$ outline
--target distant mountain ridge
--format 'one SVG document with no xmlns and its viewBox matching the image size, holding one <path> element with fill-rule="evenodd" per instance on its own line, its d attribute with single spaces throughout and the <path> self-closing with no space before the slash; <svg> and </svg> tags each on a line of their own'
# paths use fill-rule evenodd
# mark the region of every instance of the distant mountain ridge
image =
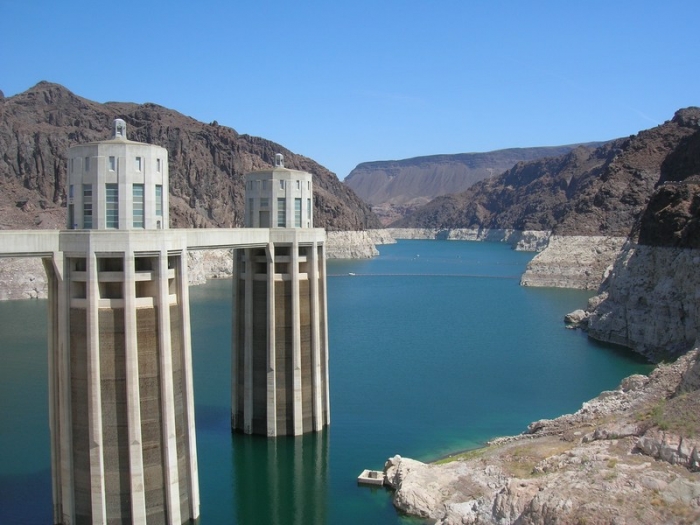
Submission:
<svg viewBox="0 0 700 525">
<path fill-rule="evenodd" d="M 700 108 L 691 107 L 677 111 L 672 120 L 627 138 L 614 140 L 595 149 L 578 148 L 562 156 L 520 163 L 498 177 L 481 181 L 462 193 L 439 197 L 397 222 L 394 226 L 429 228 L 485 228 L 527 230 L 548 230 L 560 235 L 594 235 L 627 236 L 645 209 L 656 189 L 666 180 L 678 178 L 679 169 L 695 175 L 700 162 L 697 158 L 699 137 Z M 666 191 L 677 210 L 684 210 L 691 217 L 695 208 L 693 191 L 675 191 L 672 196 Z M 691 184 L 691 178 L 681 184 Z M 666 219 L 674 221 L 676 217 Z"/>
<path fill-rule="evenodd" d="M 517 162 L 562 155 L 579 146 L 598 147 L 602 142 L 548 147 L 520 148 L 511 148 L 488 152 L 432 155 L 399 160 L 366 162 L 359 164 L 343 181 L 365 202 L 372 205 L 374 210 L 386 225 L 399 218 L 410 210 L 428 202 L 437 196 L 462 192 L 478 181 L 495 176 L 514 166 Z"/>
<path fill-rule="evenodd" d="M 312 160 L 265 139 L 237 133 L 234 129 L 213 123 L 206 124 L 173 110 L 151 103 L 141 104 L 118 102 L 99 103 L 77 96 L 63 86 L 47 82 L 42 82 L 24 92 L 10 97 L 0 99 L 0 229 L 47 228 L 63 228 L 65 224 L 66 182 L 66 152 L 70 146 L 86 142 L 108 139 L 114 117 L 126 120 L 128 139 L 164 146 L 169 152 L 171 227 L 227 227 L 242 226 L 244 210 L 244 173 L 273 166 L 275 153 L 283 153 L 286 167 L 307 171 L 313 175 L 315 226 L 333 230 L 361 230 L 380 225 L 368 206 L 364 203 L 330 171 Z"/>
</svg>

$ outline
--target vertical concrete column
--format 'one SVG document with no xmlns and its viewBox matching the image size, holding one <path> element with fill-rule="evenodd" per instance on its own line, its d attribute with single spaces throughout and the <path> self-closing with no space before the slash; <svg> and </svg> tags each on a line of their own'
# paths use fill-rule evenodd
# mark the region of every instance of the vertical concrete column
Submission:
<svg viewBox="0 0 700 525">
<path fill-rule="evenodd" d="M 291 305 L 293 357 L 293 417 L 294 435 L 299 435 L 303 434 L 302 380 L 301 365 L 301 335 L 300 296 L 299 273 L 299 246 L 296 234 L 292 244 L 290 261 L 291 267 L 290 271 L 291 275 Z"/>
<path fill-rule="evenodd" d="M 269 243 L 266 248 L 267 280 L 267 402 L 266 406 L 267 410 L 267 433 L 268 437 L 273 437 L 277 436 L 277 402 L 276 379 L 276 336 L 275 332 L 276 328 L 275 309 L 275 269 L 274 265 L 275 253 L 275 248 L 273 243 Z"/>
<path fill-rule="evenodd" d="M 51 459 L 53 517 L 54 523 L 59 523 L 63 520 L 62 501 L 63 503 L 61 480 L 61 415 L 60 366 L 61 327 L 59 323 L 60 301 L 60 285 L 58 274 L 54 265 L 63 263 L 62 253 L 54 253 L 54 259 L 41 259 L 47 277 L 48 299 L 48 370 L 49 416 Z"/>
<path fill-rule="evenodd" d="M 231 358 L 231 429 L 238 429 L 238 392 L 239 384 L 237 370 L 238 355 L 241 350 L 238 343 L 238 335 L 241 329 L 241 324 L 239 321 L 238 302 L 237 300 L 239 292 L 239 273 L 240 267 L 238 262 L 239 250 L 233 248 L 232 273 L 233 278 L 232 289 L 232 317 Z"/>
<path fill-rule="evenodd" d="M 308 279 L 309 281 L 311 328 L 311 351 L 312 383 L 313 431 L 320 431 L 323 427 L 323 404 L 325 389 L 322 380 L 321 345 L 320 336 L 320 327 L 321 317 L 319 309 L 320 305 L 319 296 L 320 291 L 318 282 L 319 276 L 318 244 L 314 242 L 310 250 L 309 260 L 307 264 L 309 271 Z"/>
<path fill-rule="evenodd" d="M 164 475 L 166 499 L 166 514 L 169 525 L 182 524 L 180 509 L 176 434 L 172 364 L 171 329 L 169 302 L 168 271 L 168 250 L 162 249 L 159 255 L 158 288 L 158 329 L 159 373 L 161 381 L 161 400 L 163 456 L 164 463 Z"/>
<path fill-rule="evenodd" d="M 184 388 L 183 397 L 184 414 L 186 427 L 186 438 L 188 450 L 187 457 L 189 477 L 187 481 L 190 495 L 190 515 L 193 520 L 199 518 L 200 501 L 198 479 L 198 468 L 196 442 L 192 354 L 189 301 L 189 292 L 187 270 L 187 252 L 183 249 L 182 254 L 178 257 L 177 282 L 178 307 L 180 311 L 182 322 L 182 348 L 183 354 L 181 358 L 183 369 Z"/>
<path fill-rule="evenodd" d="M 60 436 L 57 438 L 60 449 L 60 470 L 58 480 L 61 484 L 61 502 L 63 523 L 74 523 L 75 502 L 73 466 L 73 458 L 71 414 L 71 376 L 69 347 L 70 343 L 70 275 L 69 260 L 61 253 L 54 253 L 54 265 L 57 275 L 63 275 L 58 287 L 58 342 L 57 353 L 54 359 L 56 370 L 55 376 L 58 382 L 57 386 L 58 394 L 58 417 L 55 421 L 58 426 L 53 430 Z"/>
<path fill-rule="evenodd" d="M 324 368 L 323 373 L 325 378 L 324 406 L 326 413 L 325 425 L 330 425 L 330 407 L 329 384 L 329 365 L 328 326 L 327 303 L 327 281 L 326 258 L 325 243 L 320 245 L 321 250 L 320 265 L 321 271 L 320 280 L 323 284 L 323 290 L 320 296 L 321 303 L 319 312 L 322 316 L 322 321 L 324 325 L 323 336 L 321 342 L 323 349 L 323 355 L 322 359 L 324 363 Z"/>
<path fill-rule="evenodd" d="M 139 379 L 135 277 L 135 258 L 133 250 L 129 247 L 124 255 L 124 279 L 123 286 L 124 308 L 125 361 L 126 383 L 126 402 L 128 433 L 131 512 L 133 523 L 146 523 L 145 482 L 143 460 L 141 420 Z"/>
<path fill-rule="evenodd" d="M 248 247 L 245 251 L 245 295 L 244 330 L 244 411 L 243 417 L 244 419 L 244 432 L 248 434 L 252 433 L 253 399 L 253 276 L 254 272 L 253 255 L 253 250 Z"/>
<path fill-rule="evenodd" d="M 106 509 L 104 476 L 103 439 L 100 360 L 99 335 L 99 291 L 97 259 L 92 244 L 90 242 L 87 255 L 86 253 L 87 279 L 86 285 L 87 291 L 87 321 L 86 325 L 87 355 L 87 386 L 88 428 L 90 443 L 89 461 L 90 465 L 91 491 L 91 508 L 93 525 L 106 525 Z"/>
</svg>

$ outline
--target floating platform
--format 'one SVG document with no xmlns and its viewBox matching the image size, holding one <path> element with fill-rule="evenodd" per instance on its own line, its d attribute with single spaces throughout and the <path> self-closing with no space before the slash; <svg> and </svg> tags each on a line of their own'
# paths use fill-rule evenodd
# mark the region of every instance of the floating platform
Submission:
<svg viewBox="0 0 700 525">
<path fill-rule="evenodd" d="M 372 485 L 376 486 L 380 486 L 384 484 L 384 473 L 381 471 L 364 469 L 357 479 L 358 484 Z"/>
</svg>

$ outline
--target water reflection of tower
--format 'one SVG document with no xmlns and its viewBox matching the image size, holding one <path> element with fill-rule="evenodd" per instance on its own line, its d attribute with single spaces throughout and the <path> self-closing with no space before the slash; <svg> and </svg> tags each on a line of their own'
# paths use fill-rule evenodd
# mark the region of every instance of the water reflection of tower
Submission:
<svg viewBox="0 0 700 525">
<path fill-rule="evenodd" d="M 326 493 L 328 489 L 329 434 L 327 430 L 296 437 L 283 437 L 276 439 L 261 439 L 255 436 L 235 436 L 234 461 L 236 471 L 237 523 L 257 523 L 293 525 L 318 524 L 327 523 Z"/>
<path fill-rule="evenodd" d="M 246 203 L 245 226 L 255 228 L 270 228 L 270 241 L 265 248 L 236 249 L 234 253 L 234 321 L 232 372 L 232 429 L 249 434 L 260 434 L 270 437 L 302 434 L 321 431 L 329 422 L 328 359 L 326 300 L 325 230 L 313 228 L 312 176 L 308 173 L 285 168 L 282 156 L 277 154 L 274 169 L 250 173 L 246 177 Z"/>
<path fill-rule="evenodd" d="M 72 147 L 68 153 L 68 228 L 75 231 L 61 232 L 60 252 L 54 254 L 53 263 L 46 263 L 50 292 L 50 415 L 55 523 L 188 523 L 199 516 L 199 505 L 192 380 L 185 236 L 168 228 L 168 154 L 163 147 L 127 140 L 125 121 L 116 119 L 111 139 Z"/>
</svg>

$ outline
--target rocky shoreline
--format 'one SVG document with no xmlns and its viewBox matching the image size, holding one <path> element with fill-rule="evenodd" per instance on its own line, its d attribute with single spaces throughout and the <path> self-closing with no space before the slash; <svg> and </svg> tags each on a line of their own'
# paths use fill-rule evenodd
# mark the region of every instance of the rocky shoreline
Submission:
<svg viewBox="0 0 700 525">
<path fill-rule="evenodd" d="M 385 484 L 394 490 L 393 503 L 403 512 L 442 524 L 624 524 L 697 523 L 700 518 L 700 439 L 687 437 L 687 433 L 700 430 L 700 420 L 686 421 L 685 408 L 697 395 L 700 382 L 700 363 L 697 349 L 670 365 L 659 366 L 649 377 L 637 375 L 625 379 L 616 390 L 603 393 L 573 414 L 532 423 L 522 435 L 493 440 L 486 447 L 455 456 L 443 464 L 427 464 L 398 456 L 389 459 L 384 467 Z"/>
</svg>

